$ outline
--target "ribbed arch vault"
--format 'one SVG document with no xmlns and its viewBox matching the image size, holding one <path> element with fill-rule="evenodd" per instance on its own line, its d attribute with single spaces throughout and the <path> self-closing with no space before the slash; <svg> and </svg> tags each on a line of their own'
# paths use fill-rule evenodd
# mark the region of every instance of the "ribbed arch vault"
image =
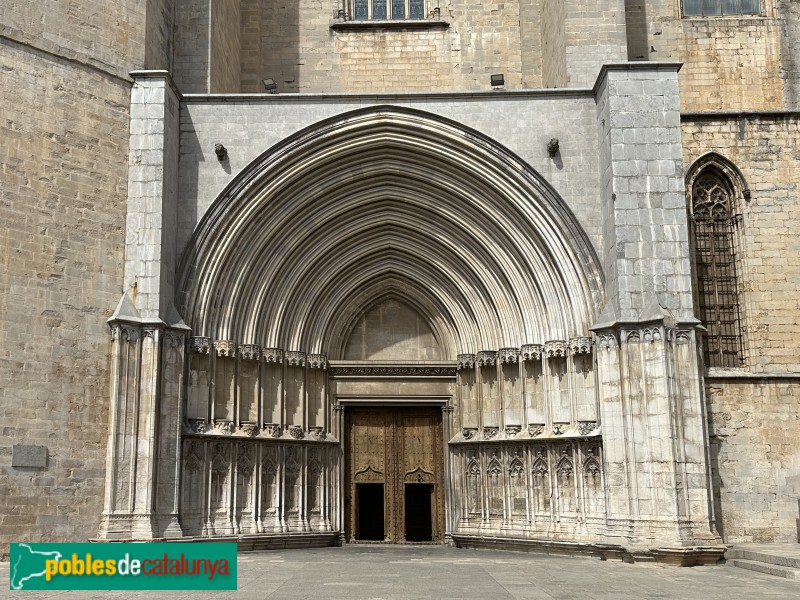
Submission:
<svg viewBox="0 0 800 600">
<path fill-rule="evenodd" d="M 415 110 L 381 106 L 354 111 L 313 125 L 264 153 L 227 187 L 198 225 L 182 260 L 178 304 L 197 335 L 340 356 L 356 318 L 379 299 L 393 297 L 409 305 L 427 320 L 443 351 L 449 355 L 585 335 L 602 301 L 601 270 L 587 237 L 556 192 L 534 171 L 506 149 L 477 132 L 440 117 Z"/>
</svg>

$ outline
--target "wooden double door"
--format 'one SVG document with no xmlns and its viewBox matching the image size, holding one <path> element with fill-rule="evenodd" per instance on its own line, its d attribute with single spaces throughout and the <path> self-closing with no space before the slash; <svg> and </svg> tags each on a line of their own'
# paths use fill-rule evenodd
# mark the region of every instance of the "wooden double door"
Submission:
<svg viewBox="0 0 800 600">
<path fill-rule="evenodd" d="M 428 542 L 442 543 L 444 538 L 444 471 L 441 408 L 426 407 L 376 408 L 347 407 L 346 465 L 347 481 L 345 496 L 347 540 L 352 541 L 399 543 Z"/>
</svg>

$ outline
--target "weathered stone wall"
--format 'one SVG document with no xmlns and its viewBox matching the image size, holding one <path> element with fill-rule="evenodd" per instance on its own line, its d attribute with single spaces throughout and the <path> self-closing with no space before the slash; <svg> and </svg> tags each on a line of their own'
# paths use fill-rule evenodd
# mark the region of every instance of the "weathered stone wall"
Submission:
<svg viewBox="0 0 800 600">
<path fill-rule="evenodd" d="M 781 67 L 781 31 L 780 24 L 771 2 L 766 2 L 766 17 L 681 18 L 680 3 L 673 0 L 652 0 L 647 3 L 649 60 L 671 60 L 683 62 L 684 66 L 680 73 L 682 110 L 765 109 L 781 109 L 783 102 L 783 86 L 779 75 Z"/>
<path fill-rule="evenodd" d="M 209 53 L 210 59 L 210 93 L 234 93 L 240 91 L 240 49 L 241 45 L 240 38 L 241 21 L 240 14 L 240 0 L 217 0 L 211 3 L 211 41 Z"/>
<path fill-rule="evenodd" d="M 98 0 L 85 0 L 81 2 L 62 2 L 49 0 L 41 3 L 19 2 L 5 2 L 0 13 L 0 35 L 44 51 L 93 66 L 126 78 L 129 71 L 141 67 L 144 53 L 145 41 L 145 3 L 128 0 L 105 2 Z"/>
<path fill-rule="evenodd" d="M 474 89 L 489 89 L 489 74 L 504 73 L 507 86 L 520 87 L 522 79 L 519 6 L 517 2 L 473 2 L 454 0 L 441 4 L 441 18 L 449 23 L 449 27 L 435 24 L 419 28 L 411 28 L 388 25 L 375 29 L 350 22 L 346 27 L 331 29 L 334 14 L 341 4 L 335 0 L 318 1 L 304 0 L 284 5 L 276 2 L 263 2 L 260 23 L 256 24 L 249 1 L 245 12 L 248 47 L 256 47 L 254 38 L 260 28 L 261 66 L 262 77 L 274 77 L 281 92 L 321 92 L 342 91 L 359 92 Z M 253 75 L 256 66 L 248 63 L 242 86 L 244 92 L 259 92 L 260 78 Z"/>
<path fill-rule="evenodd" d="M 623 61 L 627 59 L 627 45 L 624 0 L 562 0 L 565 21 L 564 30 L 566 52 L 567 86 L 572 87 L 592 87 L 603 64 Z"/>
<path fill-rule="evenodd" d="M 0 404 L 4 418 L 0 446 L 0 555 L 7 553 L 9 541 L 84 540 L 96 533 L 103 498 L 109 374 L 109 330 L 105 322 L 120 296 L 126 195 L 129 82 L 4 40 L 0 43 L 2 74 L 0 136 L 3 145 L 0 211 Z M 45 445 L 49 454 L 47 469 L 31 470 L 10 468 L 13 444 Z"/>
<path fill-rule="evenodd" d="M 172 71 L 173 45 L 173 34 L 175 11 L 175 0 L 147 0 L 146 11 L 146 23 L 144 67 L 148 69 L 160 69 Z"/>
<path fill-rule="evenodd" d="M 719 377 L 706 379 L 710 426 L 711 459 L 718 527 L 727 543 L 800 542 L 800 453 L 797 448 L 797 441 L 800 436 L 800 375 L 792 379 L 765 378 L 760 380 Z"/>
<path fill-rule="evenodd" d="M 777 5 L 780 12 L 781 36 L 781 71 L 780 75 L 783 80 L 785 103 L 786 107 L 794 110 L 800 108 L 800 3 L 790 0 L 778 0 Z"/>
<path fill-rule="evenodd" d="M 564 3 L 559 0 L 542 0 L 541 25 L 542 53 L 542 85 L 549 88 L 566 86 L 567 79 L 566 64 L 566 41 L 564 33 L 565 22 Z"/>
<path fill-rule="evenodd" d="M 724 117 L 684 116 L 682 123 L 684 154 L 684 164 L 688 167 L 699 157 L 712 150 L 731 160 L 740 170 L 752 195 L 749 201 L 737 198 L 737 209 L 743 215 L 738 233 L 737 263 L 742 307 L 745 369 L 758 372 L 800 372 L 800 250 L 795 226 L 800 216 L 800 115 L 756 115 L 752 114 Z"/>
<path fill-rule="evenodd" d="M 800 118 L 796 115 L 743 115 L 726 117 L 683 116 L 684 161 L 687 166 L 711 149 L 731 160 L 739 168 L 752 195 L 749 201 L 737 197 L 735 206 L 742 216 L 737 237 L 737 260 L 744 342 L 744 363 L 742 372 L 713 369 L 707 384 L 711 442 L 718 520 L 727 542 L 796 542 L 798 538 L 798 502 L 800 498 L 800 456 L 796 444 L 800 431 L 800 360 L 800 249 L 794 225 L 800 217 L 800 155 L 798 151 Z M 747 373 L 764 374 L 762 379 L 735 377 Z M 784 373 L 795 373 L 795 378 L 780 378 Z"/>
<path fill-rule="evenodd" d="M 201 0 L 186 0 L 181 3 L 180 9 L 177 13 L 174 34 L 173 77 L 175 83 L 182 93 L 203 93 L 209 91 L 209 62 L 210 42 L 209 38 L 210 24 L 209 2 Z"/>
</svg>

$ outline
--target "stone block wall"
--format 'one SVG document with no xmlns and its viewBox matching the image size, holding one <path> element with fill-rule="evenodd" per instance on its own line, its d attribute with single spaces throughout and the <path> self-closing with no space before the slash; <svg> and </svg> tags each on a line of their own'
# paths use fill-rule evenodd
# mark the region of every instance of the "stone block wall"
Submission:
<svg viewBox="0 0 800 600">
<path fill-rule="evenodd" d="M 800 377 L 751 379 L 720 376 L 706 379 L 709 410 L 711 462 L 714 485 L 718 528 L 726 543 L 792 543 L 800 541 L 800 454 L 797 448 L 797 440 L 800 436 Z"/>
<path fill-rule="evenodd" d="M 240 0 L 218 0 L 211 3 L 211 40 L 209 52 L 210 74 L 209 91 L 213 93 L 234 93 L 239 91 L 240 87 L 241 42 L 240 38 L 241 20 L 240 10 L 241 6 Z"/>
<path fill-rule="evenodd" d="M 674 0 L 651 0 L 646 3 L 648 60 L 671 60 L 685 63 L 680 73 L 681 91 L 681 107 L 682 111 L 738 109 L 747 110 L 782 108 L 783 104 L 783 84 L 779 76 L 781 69 L 781 22 L 772 2 L 765 2 L 764 16 L 702 18 L 698 17 L 681 18 L 681 3 Z M 628 9 L 634 10 L 633 2 Z"/>
<path fill-rule="evenodd" d="M 3 85 L 0 91 L 0 138 L 3 146 L 0 206 L 0 407 L 3 423 L 0 439 L 0 556 L 7 555 L 9 542 L 84 540 L 96 534 L 103 496 L 109 379 L 109 330 L 105 322 L 119 298 L 122 271 L 127 165 L 129 82 L 104 72 L 5 40 L 0 42 Z M 11 448 L 15 443 L 47 446 L 48 462 L 46 469 L 12 469 Z"/>
<path fill-rule="evenodd" d="M 751 193 L 751 199 L 736 198 L 737 208 L 742 216 L 738 240 L 740 247 L 736 248 L 744 342 L 744 368 L 755 373 L 800 371 L 800 245 L 794 225 L 800 218 L 800 117 L 791 114 L 781 115 L 734 114 L 727 117 L 688 115 L 682 116 L 682 131 L 684 163 L 688 168 L 699 157 L 713 150 L 733 162 L 740 170 Z"/>
<path fill-rule="evenodd" d="M 793 224 L 800 218 L 800 155 L 798 149 L 800 120 L 796 114 L 740 114 L 721 116 L 682 115 L 682 132 L 685 164 L 690 167 L 697 158 L 713 150 L 730 160 L 739 168 L 752 197 L 735 199 L 736 209 L 741 215 L 736 247 L 743 335 L 744 364 L 741 370 L 712 369 L 706 383 L 718 526 L 726 542 L 797 542 L 800 493 L 800 455 L 795 444 L 800 432 L 800 339 L 800 244 Z"/>
</svg>

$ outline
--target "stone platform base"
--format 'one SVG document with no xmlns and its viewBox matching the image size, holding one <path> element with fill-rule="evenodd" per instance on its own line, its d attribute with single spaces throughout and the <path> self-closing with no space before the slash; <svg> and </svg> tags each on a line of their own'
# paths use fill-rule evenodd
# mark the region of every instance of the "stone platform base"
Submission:
<svg viewBox="0 0 800 600">
<path fill-rule="evenodd" d="M 528 539 L 524 538 L 482 536 L 453 534 L 452 539 L 457 547 L 470 548 L 486 548 L 532 552 L 550 555 L 595 557 L 604 560 L 622 560 L 626 562 L 655 562 L 679 566 L 690 566 L 720 564 L 726 549 L 726 546 L 712 546 L 677 548 L 660 548 L 632 551 L 620 545 L 610 544 Z"/>
<path fill-rule="evenodd" d="M 248 551 L 329 547 L 341 545 L 339 532 L 326 532 L 324 533 L 295 533 L 273 534 L 249 534 L 207 537 L 203 536 L 191 536 L 141 540 L 121 540 L 93 539 L 89 541 L 101 543 L 121 543 L 146 541 L 151 542 L 168 542 L 173 543 L 196 542 L 207 542 L 220 543 L 233 542 L 237 543 L 239 551 Z"/>
</svg>

